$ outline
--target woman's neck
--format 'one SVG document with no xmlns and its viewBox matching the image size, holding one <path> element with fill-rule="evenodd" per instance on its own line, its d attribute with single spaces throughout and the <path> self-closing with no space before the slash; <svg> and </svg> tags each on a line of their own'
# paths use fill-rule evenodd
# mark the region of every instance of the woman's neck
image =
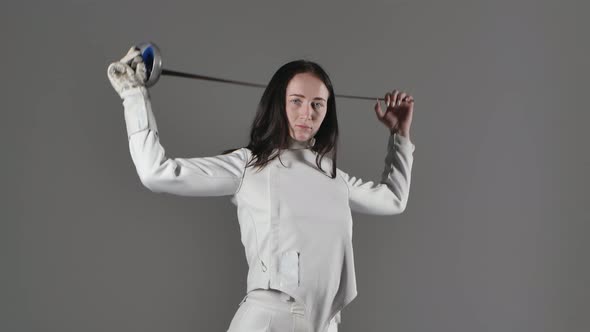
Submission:
<svg viewBox="0 0 590 332">
<path fill-rule="evenodd" d="M 311 139 L 304 141 L 299 141 L 289 136 L 289 145 L 288 149 L 306 149 L 310 148 L 310 143 Z"/>
</svg>

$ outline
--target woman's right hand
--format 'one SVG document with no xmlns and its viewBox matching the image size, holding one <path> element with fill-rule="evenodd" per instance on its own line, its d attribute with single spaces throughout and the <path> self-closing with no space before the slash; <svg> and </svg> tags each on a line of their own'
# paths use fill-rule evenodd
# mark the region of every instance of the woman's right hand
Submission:
<svg viewBox="0 0 590 332">
<path fill-rule="evenodd" d="M 123 93 L 129 89 L 141 86 L 145 86 L 145 82 L 147 79 L 147 74 L 145 65 L 139 51 L 134 45 L 121 60 L 111 63 L 107 69 L 107 73 L 110 83 L 123 100 Z"/>
</svg>

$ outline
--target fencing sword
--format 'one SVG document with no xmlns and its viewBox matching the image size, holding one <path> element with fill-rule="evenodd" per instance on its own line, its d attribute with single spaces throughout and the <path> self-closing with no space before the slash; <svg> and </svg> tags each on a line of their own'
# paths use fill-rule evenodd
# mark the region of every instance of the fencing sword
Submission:
<svg viewBox="0 0 590 332">
<path fill-rule="evenodd" d="M 153 86 L 159 79 L 162 75 L 214 81 L 233 84 L 248 86 L 265 88 L 267 85 L 262 84 L 226 79 L 209 76 L 188 73 L 165 69 L 162 66 L 162 56 L 159 48 L 154 42 L 143 42 L 134 46 L 141 52 L 141 56 L 146 66 L 147 79 L 144 86 L 148 87 Z M 370 97 L 338 94 L 335 94 L 336 97 L 369 100 L 385 100 L 385 98 Z"/>
</svg>

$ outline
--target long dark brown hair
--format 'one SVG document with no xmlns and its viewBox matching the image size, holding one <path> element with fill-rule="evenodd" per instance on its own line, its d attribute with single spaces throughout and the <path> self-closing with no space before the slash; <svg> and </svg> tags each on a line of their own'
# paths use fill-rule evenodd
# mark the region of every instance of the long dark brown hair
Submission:
<svg viewBox="0 0 590 332">
<path fill-rule="evenodd" d="M 321 162 L 326 153 L 331 152 L 332 166 L 331 178 L 336 178 L 337 143 L 339 134 L 333 86 L 329 77 L 322 67 L 313 61 L 301 59 L 284 64 L 277 70 L 266 87 L 257 108 L 257 112 L 251 127 L 249 144 L 245 147 L 252 152 L 253 159 L 248 162 L 247 167 L 253 162 L 253 166 L 261 169 L 270 161 L 280 155 L 281 150 L 287 148 L 289 143 L 289 126 L 286 111 L 286 90 L 289 82 L 297 73 L 311 73 L 321 80 L 329 91 L 326 114 L 315 136 L 315 143 L 310 149 L 316 153 L 316 163 L 319 169 L 325 173 L 321 166 Z M 240 148 L 233 148 L 222 152 L 223 155 L 232 152 Z M 279 150 L 274 156 L 270 156 L 275 149 Z"/>
</svg>

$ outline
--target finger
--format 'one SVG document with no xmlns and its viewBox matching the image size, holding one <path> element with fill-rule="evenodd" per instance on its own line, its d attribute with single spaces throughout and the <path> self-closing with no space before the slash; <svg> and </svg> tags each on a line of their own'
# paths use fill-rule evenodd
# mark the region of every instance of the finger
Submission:
<svg viewBox="0 0 590 332">
<path fill-rule="evenodd" d="M 145 63 L 141 62 L 137 64 L 136 73 L 136 75 L 140 81 L 141 82 L 145 82 L 147 79 L 147 75 Z"/>
<path fill-rule="evenodd" d="M 139 72 L 144 72 L 145 74 L 146 70 L 146 66 L 144 62 L 141 62 L 137 64 L 137 66 L 136 71 Z"/>
<path fill-rule="evenodd" d="M 120 75 L 120 74 L 125 72 L 125 69 L 124 64 L 123 64 L 119 62 L 114 62 L 110 64 L 108 70 L 111 75 Z"/>
<path fill-rule="evenodd" d="M 127 77 L 131 77 L 131 78 L 135 76 L 135 73 L 133 69 L 128 65 L 124 64 L 125 66 L 125 72 L 126 70 L 125 74 Z"/>
<path fill-rule="evenodd" d="M 117 62 L 117 67 L 118 73 L 123 74 L 125 74 L 129 70 L 131 69 L 128 64 L 120 62 L 118 64 Z"/>
<path fill-rule="evenodd" d="M 404 103 L 404 100 L 407 94 L 406 93 L 402 91 L 399 96 L 398 98 L 399 102 L 400 106 L 403 101 Z"/>
<path fill-rule="evenodd" d="M 139 51 L 132 48 L 124 57 L 119 60 L 119 61 L 123 63 L 127 63 L 131 60 L 137 56 L 141 54 Z"/>
<path fill-rule="evenodd" d="M 134 57 L 132 61 L 130 66 L 135 70 L 138 63 L 142 62 L 143 61 L 142 57 L 138 55 L 139 56 Z"/>
<path fill-rule="evenodd" d="M 134 46 L 133 46 L 128 50 L 127 54 L 134 54 L 138 51 L 140 51 Z"/>
<path fill-rule="evenodd" d="M 111 63 L 108 67 L 107 71 L 109 75 L 115 74 L 116 70 L 117 72 L 116 65 L 117 62 L 112 62 L 114 63 Z"/>
<path fill-rule="evenodd" d="M 390 107 L 391 97 L 391 95 L 388 91 L 385 95 L 384 100 L 385 100 L 385 104 L 387 108 Z"/>
<path fill-rule="evenodd" d="M 380 101 L 378 99 L 375 105 L 374 104 L 374 109 L 377 116 L 380 120 L 384 115 L 382 109 L 380 105 Z"/>
<path fill-rule="evenodd" d="M 115 75 L 116 71 L 116 67 L 115 63 L 112 63 L 108 66 L 107 71 L 107 75 L 110 77 Z"/>
<path fill-rule="evenodd" d="M 392 107 L 397 105 L 398 99 L 397 101 L 398 95 L 399 93 L 397 89 L 394 89 L 391 94 L 392 96 L 391 105 Z"/>
</svg>

